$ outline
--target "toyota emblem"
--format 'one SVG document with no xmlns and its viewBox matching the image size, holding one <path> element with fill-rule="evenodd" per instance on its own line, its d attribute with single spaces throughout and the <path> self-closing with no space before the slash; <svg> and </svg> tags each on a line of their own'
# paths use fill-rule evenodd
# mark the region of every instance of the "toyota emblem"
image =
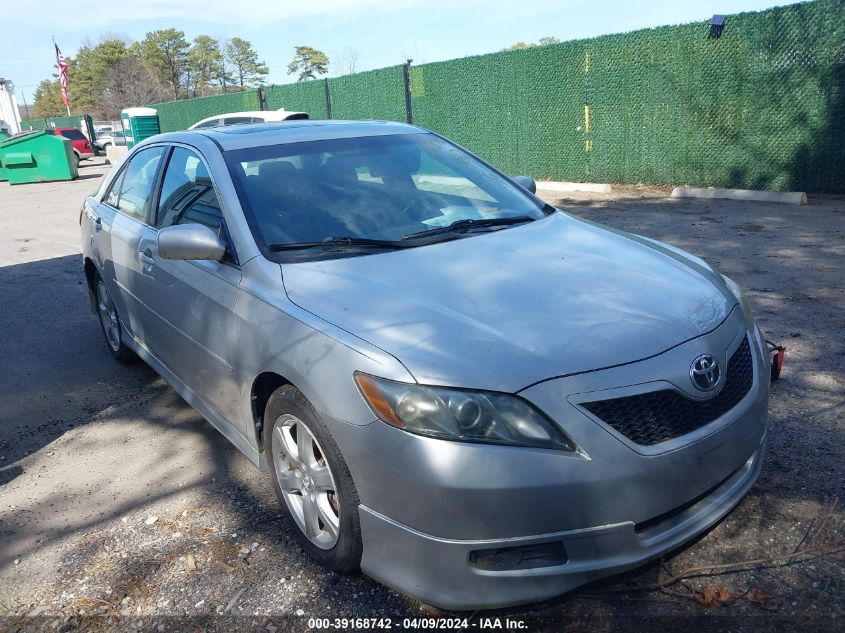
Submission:
<svg viewBox="0 0 845 633">
<path fill-rule="evenodd" d="M 704 354 L 697 357 L 693 362 L 690 368 L 690 376 L 695 387 L 703 391 L 709 391 L 716 387 L 719 382 L 721 372 L 719 364 L 717 360 L 713 355 L 708 354 Z"/>
</svg>

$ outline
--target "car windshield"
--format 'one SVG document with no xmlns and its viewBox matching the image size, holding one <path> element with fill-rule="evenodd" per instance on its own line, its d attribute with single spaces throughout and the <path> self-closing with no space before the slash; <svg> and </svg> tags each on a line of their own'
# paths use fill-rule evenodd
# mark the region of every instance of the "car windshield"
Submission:
<svg viewBox="0 0 845 633">
<path fill-rule="evenodd" d="M 385 247 L 388 242 L 401 243 L 403 247 L 449 239 L 464 236 L 482 230 L 498 230 L 545 216 L 544 208 L 533 197 L 461 149 L 433 134 L 402 134 L 326 140 L 249 148 L 226 152 L 226 158 L 249 223 L 265 254 L 283 252 L 289 256 L 298 244 L 316 251 L 324 241 L 328 250 L 343 247 L 344 252 Z M 320 252 L 309 252 L 308 257 L 320 257 Z"/>
</svg>

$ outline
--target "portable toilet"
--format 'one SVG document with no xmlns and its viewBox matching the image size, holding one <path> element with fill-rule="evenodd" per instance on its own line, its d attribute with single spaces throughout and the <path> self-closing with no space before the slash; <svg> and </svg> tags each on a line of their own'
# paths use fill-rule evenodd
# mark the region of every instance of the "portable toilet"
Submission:
<svg viewBox="0 0 845 633">
<path fill-rule="evenodd" d="M 136 144 L 147 138 L 160 133 L 159 119 L 156 110 L 152 108 L 140 107 L 135 107 L 131 108 L 127 108 L 121 111 L 121 121 L 124 132 L 127 148 L 131 149 Z"/>
</svg>

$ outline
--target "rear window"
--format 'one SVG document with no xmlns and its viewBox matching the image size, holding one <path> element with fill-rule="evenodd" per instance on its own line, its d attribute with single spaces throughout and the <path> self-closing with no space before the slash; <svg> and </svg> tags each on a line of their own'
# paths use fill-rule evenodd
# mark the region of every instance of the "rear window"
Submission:
<svg viewBox="0 0 845 633">
<path fill-rule="evenodd" d="M 66 138 L 73 140 L 87 140 L 87 138 L 83 135 L 81 131 L 74 129 L 69 130 L 61 130 L 59 133 Z"/>
</svg>

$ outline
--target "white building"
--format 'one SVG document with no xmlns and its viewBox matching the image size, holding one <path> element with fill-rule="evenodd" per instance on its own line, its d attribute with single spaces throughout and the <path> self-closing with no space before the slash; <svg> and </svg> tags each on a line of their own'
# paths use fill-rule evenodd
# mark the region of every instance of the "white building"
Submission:
<svg viewBox="0 0 845 633">
<path fill-rule="evenodd" d="M 11 80 L 0 78 L 0 130 L 9 134 L 13 134 L 21 131 L 20 124 L 20 116 L 16 100 L 14 86 Z"/>
</svg>

